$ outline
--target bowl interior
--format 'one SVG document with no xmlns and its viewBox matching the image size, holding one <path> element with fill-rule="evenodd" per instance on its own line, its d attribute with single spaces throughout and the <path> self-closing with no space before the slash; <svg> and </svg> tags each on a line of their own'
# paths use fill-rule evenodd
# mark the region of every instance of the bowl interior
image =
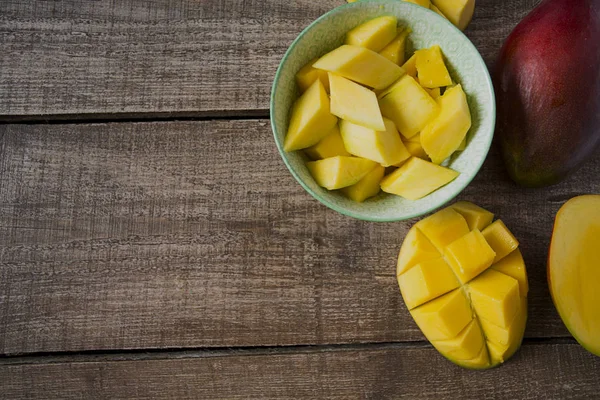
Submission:
<svg viewBox="0 0 600 400">
<path fill-rule="evenodd" d="M 400 1 L 381 0 L 352 3 L 339 7 L 324 15 L 304 30 L 288 50 L 282 61 L 275 78 L 271 99 L 271 121 L 276 143 L 284 161 L 298 182 L 313 196 L 327 206 L 346 215 L 360 219 L 374 221 L 398 221 L 422 215 L 439 208 L 459 194 L 476 175 L 487 155 L 493 136 L 495 121 L 495 102 L 491 80 L 484 62 L 475 48 L 466 36 L 442 17 L 431 11 L 416 5 Z M 302 151 L 287 153 L 282 148 L 289 120 L 289 110 L 299 94 L 295 81 L 295 73 L 313 58 L 318 57 L 343 44 L 345 33 L 359 24 L 381 15 L 393 15 L 397 17 L 400 25 L 410 27 L 412 31 L 407 51 L 429 47 L 436 44 L 440 45 L 447 61 L 447 65 L 453 80 L 461 83 L 467 96 L 472 116 L 472 126 L 467 136 L 468 144 L 466 150 L 457 153 L 443 164 L 461 173 L 459 177 L 449 184 L 420 200 L 412 201 L 396 196 L 383 193 L 362 203 L 357 203 L 346 198 L 340 193 L 319 187 L 313 179 L 305 165 L 308 159 Z"/>
</svg>

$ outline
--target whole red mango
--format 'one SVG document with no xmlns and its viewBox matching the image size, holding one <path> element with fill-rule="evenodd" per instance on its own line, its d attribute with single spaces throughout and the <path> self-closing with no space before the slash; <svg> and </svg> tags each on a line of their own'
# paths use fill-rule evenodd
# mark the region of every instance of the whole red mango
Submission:
<svg viewBox="0 0 600 400">
<path fill-rule="evenodd" d="M 557 183 L 573 172 L 594 153 L 600 142 L 600 0 L 545 0 L 515 27 L 501 49 L 494 76 L 498 108 L 498 133 L 507 170 L 514 181 L 525 186 L 544 186 Z"/>
</svg>

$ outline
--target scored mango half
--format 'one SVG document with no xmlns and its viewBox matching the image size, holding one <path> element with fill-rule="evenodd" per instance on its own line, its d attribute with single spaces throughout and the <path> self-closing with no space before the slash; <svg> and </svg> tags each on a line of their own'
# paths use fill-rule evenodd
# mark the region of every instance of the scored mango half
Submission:
<svg viewBox="0 0 600 400">
<path fill-rule="evenodd" d="M 425 336 L 442 355 L 457 365 L 472 369 L 487 369 L 501 364 L 513 355 L 519 348 L 524 334 L 527 317 L 527 302 L 528 284 L 524 260 L 518 247 L 518 241 L 501 220 L 493 222 L 494 214 L 469 202 L 458 202 L 420 221 L 409 230 L 399 253 L 397 268 L 397 277 L 403 299 L 413 318 Z"/>
</svg>

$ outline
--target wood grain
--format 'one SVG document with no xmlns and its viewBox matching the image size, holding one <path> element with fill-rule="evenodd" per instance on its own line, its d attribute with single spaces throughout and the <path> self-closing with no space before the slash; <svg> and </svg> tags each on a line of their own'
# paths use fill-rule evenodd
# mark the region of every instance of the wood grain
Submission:
<svg viewBox="0 0 600 400">
<path fill-rule="evenodd" d="M 277 154 L 267 120 L 191 122 L 24 125 L 0 125 L 0 354 L 61 351 L 383 342 L 424 340 L 402 303 L 394 276 L 396 256 L 402 239 L 412 222 L 381 224 L 358 221 L 330 211 L 304 192 L 289 174 Z M 562 185 L 540 190 L 522 190 L 510 183 L 494 149 L 476 180 L 460 197 L 491 209 L 508 224 L 521 241 L 530 276 L 530 318 L 526 335 L 530 337 L 559 337 L 568 335 L 553 307 L 546 285 L 545 262 L 553 217 L 562 202 L 577 192 L 598 192 L 598 186 L 586 177 L 600 174 L 600 159 L 593 160 L 582 171 Z"/>
<path fill-rule="evenodd" d="M 82 113 L 88 118 L 127 115 L 150 117 L 156 114 L 185 116 L 208 115 L 235 115 L 266 114 L 271 84 L 277 67 L 286 49 L 300 32 L 320 15 L 346 2 L 342 0 L 304 0 L 290 1 L 268 0 L 153 0 L 88 1 L 76 0 L 46 1 L 3 0 L 0 4 L 0 114 L 5 119 L 12 117 L 40 119 L 59 117 L 80 118 Z M 533 7 L 537 0 L 478 0 L 473 22 L 467 33 L 490 65 L 505 37 L 521 18 Z"/>
<path fill-rule="evenodd" d="M 326 398 L 331 399 L 443 399 L 573 399 L 596 398 L 600 387 L 600 360 L 577 345 L 525 345 L 506 365 L 487 371 L 470 371 L 454 366 L 430 347 L 387 348 L 367 350 L 302 352 L 297 354 L 282 354 L 134 361 L 73 362 L 64 364 L 49 364 L 0 366 L 0 392 L 7 398 L 47 399 L 109 398 L 146 399 L 272 399 Z"/>
</svg>

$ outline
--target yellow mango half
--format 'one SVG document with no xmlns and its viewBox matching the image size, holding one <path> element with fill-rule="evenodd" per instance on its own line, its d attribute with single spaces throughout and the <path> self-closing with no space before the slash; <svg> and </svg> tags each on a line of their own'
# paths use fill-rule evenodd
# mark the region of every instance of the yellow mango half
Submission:
<svg viewBox="0 0 600 400">
<path fill-rule="evenodd" d="M 518 247 L 519 243 L 515 237 L 501 220 L 497 220 L 482 231 L 483 235 L 496 254 L 495 262 L 497 262 L 512 252 Z"/>
<path fill-rule="evenodd" d="M 332 114 L 342 119 L 364 127 L 379 131 L 383 131 L 386 129 L 375 93 L 368 89 L 343 77 L 329 73 L 329 77 L 331 96 L 331 105 L 330 110 Z"/>
<path fill-rule="evenodd" d="M 388 94 L 379 100 L 381 111 L 384 116 L 394 121 L 401 134 L 408 139 L 420 132 L 425 126 L 437 116 L 440 111 L 440 107 L 432 97 L 417 83 L 415 79 L 408 75 L 404 75 L 399 80 L 396 87 Z"/>
<path fill-rule="evenodd" d="M 344 120 L 340 121 L 340 131 L 345 147 L 351 154 L 375 161 L 385 167 L 393 165 L 408 159 L 410 155 L 401 140 L 398 132 L 393 122 L 387 119 L 384 119 L 385 130 L 379 131 L 363 127 Z"/>
<path fill-rule="evenodd" d="M 406 162 L 400 168 L 384 178 L 381 183 L 381 189 L 385 192 L 398 195 L 410 200 L 417 200 L 429 194 L 452 181 L 459 175 L 456 171 L 436 165 L 416 157 L 412 157 Z"/>
<path fill-rule="evenodd" d="M 457 150 L 465 138 L 467 133 L 471 126 L 471 116 L 465 93 L 464 93 L 460 84 L 446 90 L 444 94 L 438 100 L 441 110 L 437 117 L 424 127 L 421 133 L 421 144 L 433 162 L 439 164 Z"/>
<path fill-rule="evenodd" d="M 316 69 L 312 66 L 318 59 L 313 59 L 301 69 L 296 75 L 296 81 L 299 87 L 301 92 L 306 91 L 318 78 L 322 83 L 327 93 L 329 93 L 329 80 L 326 71 Z"/>
<path fill-rule="evenodd" d="M 419 83 L 426 88 L 436 88 L 448 86 L 452 84 L 452 80 L 444 62 L 441 50 L 438 44 L 427 49 L 423 49 L 415 51 L 417 72 L 419 79 Z"/>
<path fill-rule="evenodd" d="M 330 102 L 324 87 L 320 80 L 316 80 L 299 98 L 292 108 L 289 126 L 284 142 L 284 150 L 288 152 L 303 149 L 315 145 L 326 136 L 329 134 L 337 122 L 337 117 L 331 114 L 330 109 Z"/>
<path fill-rule="evenodd" d="M 385 172 L 385 167 L 378 165 L 356 184 L 341 189 L 341 192 L 349 198 L 357 202 L 362 202 L 369 198 L 377 195 L 380 190 L 380 182 L 383 177 Z"/>
<path fill-rule="evenodd" d="M 426 337 L 442 355 L 459 366 L 474 369 L 490 368 L 504 362 L 519 349 L 524 333 L 527 319 L 527 278 L 524 264 L 519 248 L 494 265 L 495 254 L 479 228 L 486 229 L 492 225 L 493 214 L 471 203 L 460 202 L 441 210 L 415 224 L 407 234 L 398 258 L 397 275 L 402 296 L 411 315 Z"/>
<path fill-rule="evenodd" d="M 475 6 L 475 0 L 432 0 L 433 3 L 446 18 L 459 29 L 462 30 L 466 29 L 472 18 Z"/>
<path fill-rule="evenodd" d="M 406 74 L 416 79 L 417 75 L 416 62 L 416 56 L 413 54 L 402 66 L 403 70 L 407 73 Z"/>
<path fill-rule="evenodd" d="M 381 51 L 385 47 L 396 37 L 397 25 L 398 22 L 396 17 L 392 16 L 382 16 L 370 20 L 357 26 L 346 34 L 345 44 L 364 47 L 377 52 Z"/>
<path fill-rule="evenodd" d="M 363 47 L 347 45 L 343 45 L 326 54 L 314 63 L 312 67 L 331 72 L 364 85 L 376 89 L 382 89 L 388 86 L 398 79 L 404 72 L 399 66 L 377 53 Z"/>
<path fill-rule="evenodd" d="M 331 132 L 317 144 L 306 149 L 305 152 L 312 160 L 318 160 L 338 156 L 350 156 L 350 154 L 346 151 L 339 129 L 338 125 L 335 125 Z"/>
<path fill-rule="evenodd" d="M 405 61 L 405 57 L 406 41 L 408 36 L 411 31 L 409 28 L 399 28 L 397 35 L 390 43 L 378 53 L 394 63 L 398 65 L 402 65 Z"/>
<path fill-rule="evenodd" d="M 307 167 L 318 185 L 331 190 L 339 189 L 356 184 L 378 165 L 373 161 L 355 157 L 337 156 L 307 163 Z"/>
</svg>

